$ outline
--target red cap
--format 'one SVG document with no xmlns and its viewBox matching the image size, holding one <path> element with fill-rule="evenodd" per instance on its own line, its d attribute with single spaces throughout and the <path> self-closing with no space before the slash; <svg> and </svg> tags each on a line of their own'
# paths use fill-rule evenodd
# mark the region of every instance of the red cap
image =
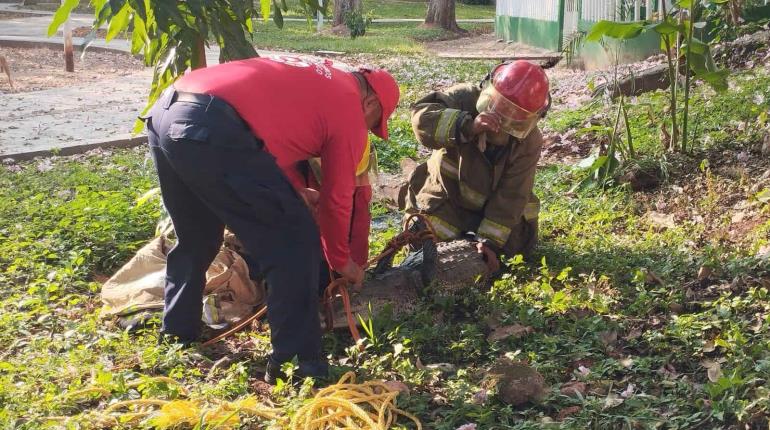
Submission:
<svg viewBox="0 0 770 430">
<path fill-rule="evenodd" d="M 388 120 L 396 108 L 400 97 L 400 90 L 393 76 L 385 70 L 381 69 L 359 69 L 359 71 L 365 78 L 370 86 L 376 94 L 382 107 L 382 117 L 379 125 L 372 130 L 373 133 L 383 139 L 388 140 L 388 131 L 387 124 Z"/>
</svg>

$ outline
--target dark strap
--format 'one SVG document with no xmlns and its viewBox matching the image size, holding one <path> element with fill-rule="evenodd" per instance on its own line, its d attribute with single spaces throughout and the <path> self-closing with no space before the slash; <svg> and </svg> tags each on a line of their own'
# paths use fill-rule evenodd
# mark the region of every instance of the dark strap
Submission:
<svg viewBox="0 0 770 430">
<path fill-rule="evenodd" d="M 216 110 L 224 114 L 228 117 L 239 123 L 244 123 L 243 119 L 239 115 L 236 110 L 223 100 L 214 96 L 204 94 L 190 93 L 176 90 L 172 102 L 187 102 L 206 106 L 206 110 Z"/>
</svg>

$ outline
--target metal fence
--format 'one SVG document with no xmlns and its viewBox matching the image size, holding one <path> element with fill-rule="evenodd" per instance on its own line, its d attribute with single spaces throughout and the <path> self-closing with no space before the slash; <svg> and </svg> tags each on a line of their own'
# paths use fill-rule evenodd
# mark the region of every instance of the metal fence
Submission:
<svg viewBox="0 0 770 430">
<path fill-rule="evenodd" d="M 559 12 L 560 0 L 543 0 L 539 1 L 527 0 L 498 0 L 496 5 L 497 15 L 535 19 L 540 20 L 557 22 L 559 19 Z"/>
<path fill-rule="evenodd" d="M 660 8 L 659 4 L 661 0 L 582 0 L 581 9 L 581 20 L 591 22 L 596 22 L 602 20 L 621 21 L 636 21 L 646 19 L 652 19 L 654 15 Z M 666 0 L 666 5 L 669 10 L 673 7 L 673 0 Z"/>
</svg>

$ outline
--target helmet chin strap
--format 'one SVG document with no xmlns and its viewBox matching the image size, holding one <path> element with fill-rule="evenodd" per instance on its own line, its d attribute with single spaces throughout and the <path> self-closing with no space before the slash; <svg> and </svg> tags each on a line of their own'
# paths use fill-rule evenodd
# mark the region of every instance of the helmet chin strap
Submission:
<svg viewBox="0 0 770 430">
<path fill-rule="evenodd" d="M 480 152 L 485 152 L 487 147 L 487 133 L 485 132 L 480 135 L 478 139 L 477 146 Z"/>
</svg>

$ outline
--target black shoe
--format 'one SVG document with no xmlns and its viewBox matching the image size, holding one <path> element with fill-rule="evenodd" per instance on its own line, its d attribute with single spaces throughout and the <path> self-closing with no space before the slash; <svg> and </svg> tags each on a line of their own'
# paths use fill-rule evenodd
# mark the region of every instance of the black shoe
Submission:
<svg viewBox="0 0 770 430">
<path fill-rule="evenodd" d="M 294 380 L 300 382 L 307 377 L 311 377 L 315 379 L 320 379 L 327 378 L 329 368 L 328 363 L 324 360 L 300 360 L 298 367 L 294 374 Z M 271 385 L 275 385 L 278 379 L 287 380 L 287 376 L 280 370 L 283 363 L 279 363 L 270 357 L 267 363 L 264 380 Z"/>
</svg>

